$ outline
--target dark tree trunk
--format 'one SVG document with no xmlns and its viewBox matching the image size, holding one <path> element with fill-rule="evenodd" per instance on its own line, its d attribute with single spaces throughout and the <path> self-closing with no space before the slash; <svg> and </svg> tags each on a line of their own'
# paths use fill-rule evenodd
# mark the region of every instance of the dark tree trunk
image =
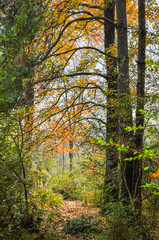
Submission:
<svg viewBox="0 0 159 240">
<path fill-rule="evenodd" d="M 113 143 L 117 143 L 118 139 L 118 122 L 117 101 L 118 97 L 117 90 L 117 62 L 113 58 L 107 57 L 106 56 L 105 61 L 106 61 L 107 73 L 111 78 L 108 82 L 107 108 L 107 142 L 109 142 L 110 138 L 113 139 Z M 110 200 L 110 201 L 115 200 L 115 202 L 118 198 L 119 191 L 118 176 L 118 152 L 115 146 L 116 145 L 110 145 L 106 150 L 106 161 L 105 184 L 105 200 L 106 202 Z M 115 28 L 112 24 L 111 26 L 107 21 L 105 21 L 104 28 L 104 43 L 105 51 L 111 55 L 111 46 L 114 44 L 115 40 Z M 105 0 L 105 5 L 104 16 L 114 22 L 114 17 L 115 13 L 114 9 L 115 5 L 114 1 L 109 1 L 109 2 Z"/>
<path fill-rule="evenodd" d="M 70 164 L 69 169 L 71 174 L 73 167 L 73 142 L 71 141 L 69 141 L 69 149 L 70 147 L 69 154 L 69 158 Z"/>
<path fill-rule="evenodd" d="M 65 165 L 65 157 L 64 146 L 63 144 L 63 149 L 62 162 L 62 175 L 64 175 Z"/>
<path fill-rule="evenodd" d="M 135 138 L 136 136 L 136 148 L 139 153 L 143 153 L 143 149 L 144 121 L 144 114 L 141 113 L 140 110 L 144 110 L 145 87 L 145 58 L 146 38 L 145 15 L 145 0 L 138 0 L 138 8 L 139 14 L 138 12 L 139 30 L 138 51 L 138 70 L 137 91 L 137 99 L 136 120 L 136 127 L 142 126 L 142 129 L 138 129 L 137 128 Z M 135 195 L 136 201 L 136 207 L 139 211 L 140 213 L 141 209 L 141 191 L 142 171 L 142 159 L 138 159 L 140 160 L 136 160 L 135 178 L 136 182 L 136 191 Z"/>
<path fill-rule="evenodd" d="M 69 165 L 70 163 L 69 168 L 70 174 L 72 174 L 73 166 L 73 150 L 74 144 L 72 139 L 70 138 L 73 138 L 74 135 L 72 126 L 71 121 L 71 117 L 69 112 L 68 114 L 68 120 L 70 133 L 69 146 Z"/>
<path fill-rule="evenodd" d="M 116 0 L 117 20 L 117 33 L 118 47 L 119 75 L 118 79 L 119 99 L 119 128 L 120 145 L 124 144 L 130 147 L 127 152 L 123 151 L 120 152 L 121 164 L 122 183 L 121 192 L 121 196 L 126 201 L 124 202 L 129 203 L 132 199 L 134 191 L 134 186 L 135 186 L 133 173 L 134 165 L 134 161 L 125 161 L 124 158 L 129 158 L 133 156 L 131 149 L 134 144 L 134 137 L 132 131 L 128 132 L 124 129 L 128 126 L 132 126 L 132 110 L 130 94 L 129 79 L 129 69 L 128 46 L 127 29 L 126 6 L 126 0 Z"/>
<path fill-rule="evenodd" d="M 33 119 L 33 115 L 34 99 L 34 88 L 33 88 L 31 79 L 31 77 L 29 82 L 28 82 L 26 86 L 26 90 L 25 95 L 26 95 L 25 104 L 26 111 L 25 112 L 26 116 L 25 135 L 25 142 L 27 142 L 27 150 L 30 151 L 32 146 L 32 135 Z"/>
</svg>

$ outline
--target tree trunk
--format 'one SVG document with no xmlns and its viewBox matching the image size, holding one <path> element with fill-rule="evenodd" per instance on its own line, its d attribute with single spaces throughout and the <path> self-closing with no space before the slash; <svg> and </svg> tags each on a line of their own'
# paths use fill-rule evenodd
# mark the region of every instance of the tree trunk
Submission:
<svg viewBox="0 0 159 240">
<path fill-rule="evenodd" d="M 69 167 L 70 175 L 72 174 L 73 164 L 73 142 L 70 138 L 69 141 Z M 73 136 L 73 131 L 71 123 L 71 119 L 70 112 L 68 112 L 68 125 L 70 133 L 70 137 Z M 65 99 L 66 103 L 68 103 L 68 99 L 67 92 L 65 94 Z M 64 86 L 66 87 L 66 85 L 64 82 Z"/>
<path fill-rule="evenodd" d="M 64 146 L 63 144 L 63 149 L 62 162 L 62 177 L 64 175 L 65 165 L 65 157 Z"/>
<path fill-rule="evenodd" d="M 32 136 L 33 118 L 34 99 L 34 88 L 33 88 L 31 79 L 30 77 L 30 81 L 27 83 L 26 88 L 26 93 L 25 91 L 26 96 L 25 107 L 26 108 L 25 112 L 26 116 L 24 117 L 26 117 L 25 132 L 26 132 L 25 135 L 25 140 L 28 152 L 29 150 L 30 152 L 32 145 Z"/>
<path fill-rule="evenodd" d="M 120 145 L 124 144 L 125 145 L 130 147 L 127 152 L 121 150 L 120 154 L 121 162 L 122 185 L 121 192 L 121 196 L 127 204 L 132 200 L 134 189 L 134 184 L 133 173 L 134 165 L 133 161 L 125 161 L 125 158 L 129 158 L 132 157 L 132 153 L 131 149 L 133 146 L 134 139 L 132 131 L 128 132 L 125 128 L 128 126 L 132 126 L 132 110 L 130 94 L 129 79 L 129 68 L 128 47 L 127 28 L 126 7 L 126 0 L 116 0 L 117 20 L 117 32 L 118 48 L 119 74 L 118 79 L 119 101 L 119 129 Z"/>
<path fill-rule="evenodd" d="M 69 167 L 70 173 L 72 173 L 73 165 L 73 142 L 71 141 L 69 141 L 69 148 L 70 148 L 69 152 L 69 156 L 70 166 Z"/>
<path fill-rule="evenodd" d="M 107 57 L 106 56 L 105 61 L 106 61 L 107 73 L 111 78 L 108 82 L 107 108 L 107 142 L 109 142 L 110 138 L 113 139 L 113 143 L 117 143 L 118 139 L 118 122 L 117 101 L 118 97 L 117 90 L 117 62 L 113 58 Z M 110 145 L 106 150 L 106 161 L 105 184 L 105 200 L 106 202 L 110 200 L 110 201 L 115 200 L 115 202 L 118 198 L 119 193 L 118 174 L 118 152 L 115 146 L 114 145 Z M 111 25 L 106 21 L 105 20 L 104 29 L 104 43 L 105 51 L 111 55 L 111 46 L 114 44 L 115 40 L 115 27 Z M 109 19 L 113 22 L 114 22 L 114 8 L 115 6 L 114 1 L 108 1 L 104 1 L 105 5 L 104 16 L 105 17 Z"/>
<path fill-rule="evenodd" d="M 136 148 L 139 153 L 143 153 L 143 149 L 144 121 L 144 114 L 141 113 L 140 110 L 144 110 L 145 87 L 145 58 L 146 38 L 145 15 L 145 0 L 138 0 L 138 12 L 139 29 L 138 50 L 138 70 L 137 91 L 137 99 L 136 120 L 136 127 L 142 126 L 142 129 L 138 129 L 137 128 L 135 138 L 136 136 Z M 142 159 L 137 159 L 136 162 L 135 176 L 136 184 L 136 194 L 135 196 L 136 200 L 136 206 L 137 210 L 141 211 L 141 191 L 142 171 Z"/>
</svg>

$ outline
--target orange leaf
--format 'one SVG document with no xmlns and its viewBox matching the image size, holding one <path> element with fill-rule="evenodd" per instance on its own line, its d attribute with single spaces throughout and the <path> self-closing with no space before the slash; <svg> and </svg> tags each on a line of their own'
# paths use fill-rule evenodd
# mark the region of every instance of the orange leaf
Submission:
<svg viewBox="0 0 159 240">
<path fill-rule="evenodd" d="M 153 177 L 159 177 L 159 172 L 155 173 L 154 173 L 150 175 L 151 179 Z"/>
</svg>

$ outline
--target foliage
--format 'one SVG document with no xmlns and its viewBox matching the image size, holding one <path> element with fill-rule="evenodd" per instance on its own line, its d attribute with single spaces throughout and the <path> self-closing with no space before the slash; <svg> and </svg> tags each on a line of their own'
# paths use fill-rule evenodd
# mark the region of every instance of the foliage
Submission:
<svg viewBox="0 0 159 240">
<path fill-rule="evenodd" d="M 42 218 L 43 212 L 43 211 L 39 209 L 34 205 L 30 206 L 30 211 L 26 213 L 26 211 L 19 210 L 19 206 L 17 205 L 15 205 L 14 214 L 13 218 L 10 224 L 4 228 L 2 228 L 1 235 L 2 239 L 19 239 L 24 236 L 27 235 L 29 236 L 34 235 L 39 232 L 40 228 L 40 225 L 43 220 Z M 20 206 L 24 208 L 25 208 L 25 203 L 24 206 Z"/>
<path fill-rule="evenodd" d="M 65 200 L 69 199 L 70 200 L 75 200 L 79 199 L 78 187 L 74 180 L 77 176 L 78 175 L 70 175 L 69 171 L 66 171 L 62 174 L 58 174 L 54 177 L 52 177 L 51 182 L 52 189 L 56 192 L 61 194 Z"/>
<path fill-rule="evenodd" d="M 26 86 L 33 74 L 34 70 L 34 66 L 37 61 L 37 56 L 30 52 L 27 48 L 31 43 L 35 37 L 39 28 L 43 16 L 42 12 L 42 4 L 41 0 L 33 1 L 20 0 L 14 1 L 7 0 L 0 3 L 0 34 L 0 43 L 1 47 L 0 50 L 1 54 L 0 57 L 1 61 L 0 76 L 0 95 L 1 93 L 0 102 L 0 112 L 3 111 L 5 112 L 12 108 L 16 105 L 20 105 L 25 103 L 26 91 L 27 91 Z"/>
<path fill-rule="evenodd" d="M 68 220 L 67 221 L 64 228 L 64 231 L 67 233 L 75 234 L 81 232 L 92 232 L 96 231 L 95 232 L 99 230 L 98 227 L 99 221 L 96 221 L 98 220 L 92 217 L 85 218 L 83 215 L 79 218 L 75 218 Z"/>
<path fill-rule="evenodd" d="M 158 220 L 159 210 L 159 206 L 158 195 L 151 195 L 151 189 L 149 192 L 147 188 L 146 195 L 149 194 L 150 194 L 149 197 L 145 198 L 144 202 L 143 203 L 143 210 L 142 221 L 145 231 L 149 237 L 149 239 L 158 239 L 159 237 L 159 233 L 158 229 L 159 225 Z"/>
<path fill-rule="evenodd" d="M 51 188 L 44 186 L 37 186 L 33 191 L 32 197 L 31 201 L 35 204 L 39 205 L 37 206 L 47 207 L 58 208 L 62 203 L 63 198 L 62 197 L 61 195 L 53 192 Z"/>
<path fill-rule="evenodd" d="M 23 109 L 16 109 L 7 114 L 1 113 L 0 120 L 1 129 L 0 152 L 1 152 L 0 157 L 1 170 L 0 171 L 0 183 L 1 203 L 1 207 L 0 211 L 3 212 L 0 218 L 3 223 L 1 224 L 2 229 L 8 226 L 12 221 L 16 215 L 16 213 L 21 216 L 28 212 L 28 191 L 27 186 L 29 186 L 28 180 L 26 176 L 26 169 L 30 167 L 30 160 L 26 161 L 26 154 L 24 145 L 23 130 L 21 119 L 23 113 Z"/>
<path fill-rule="evenodd" d="M 103 181 L 103 170 L 100 161 L 102 162 L 101 156 L 97 156 L 99 155 L 95 154 L 91 154 L 91 159 L 90 161 L 87 155 L 87 154 L 77 163 L 74 162 L 74 166 L 75 170 L 74 170 L 71 175 L 69 171 L 65 171 L 61 174 L 60 175 L 57 171 L 56 175 L 54 170 L 55 177 L 53 175 L 49 182 L 49 185 L 52 186 L 53 191 L 61 194 L 65 200 L 69 199 L 70 200 L 80 200 L 84 203 L 82 204 L 92 203 L 97 206 L 98 206 L 103 203 L 102 202 L 102 197 L 103 189 L 102 191 Z"/>
<path fill-rule="evenodd" d="M 111 206 L 108 207 L 110 208 L 106 214 L 107 223 L 106 226 L 106 239 L 113 240 L 119 239 L 120 240 L 129 240 L 146 239 L 143 237 L 144 231 L 143 233 L 143 228 L 139 225 L 133 208 L 133 204 L 128 206 L 121 205 L 123 204 L 121 203 L 111 203 Z"/>
</svg>

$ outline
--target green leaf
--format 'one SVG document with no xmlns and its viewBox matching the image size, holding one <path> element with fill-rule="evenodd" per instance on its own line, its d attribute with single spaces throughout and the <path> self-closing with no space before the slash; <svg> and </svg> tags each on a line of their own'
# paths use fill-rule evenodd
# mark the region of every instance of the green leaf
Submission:
<svg viewBox="0 0 159 240">
<path fill-rule="evenodd" d="M 132 154 L 136 155 L 138 152 L 136 151 Z"/>
<path fill-rule="evenodd" d="M 148 166 L 144 168 L 144 172 L 145 171 L 149 169 L 149 166 Z"/>
<path fill-rule="evenodd" d="M 101 139 L 97 139 L 96 144 L 101 144 L 99 145 L 104 146 L 106 143 Z"/>
<path fill-rule="evenodd" d="M 129 131 L 133 129 L 129 126 L 124 129 L 127 131 Z"/>
<path fill-rule="evenodd" d="M 142 109 L 139 110 L 140 114 L 141 114 L 145 115 L 145 111 Z"/>
<path fill-rule="evenodd" d="M 132 157 L 128 158 L 123 159 L 126 161 L 131 161 L 135 159 Z"/>
</svg>

